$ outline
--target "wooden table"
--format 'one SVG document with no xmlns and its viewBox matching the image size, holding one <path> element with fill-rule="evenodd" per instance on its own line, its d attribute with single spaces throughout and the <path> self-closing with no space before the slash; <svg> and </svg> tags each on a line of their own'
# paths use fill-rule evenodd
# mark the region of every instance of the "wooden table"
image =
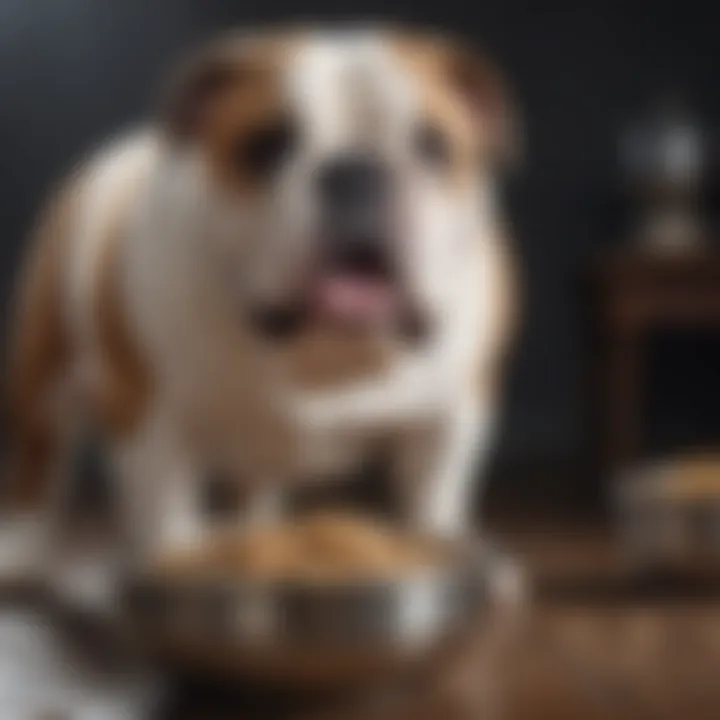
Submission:
<svg viewBox="0 0 720 720">
<path fill-rule="evenodd" d="M 626 248 L 604 257 L 599 264 L 600 289 L 599 300 L 602 320 L 605 379 L 602 397 L 604 432 L 605 460 L 611 472 L 621 471 L 638 458 L 641 448 L 644 425 L 642 410 L 647 375 L 645 366 L 648 332 L 659 328 L 688 329 L 697 327 L 720 329 L 720 253 L 710 251 L 654 252 Z"/>
</svg>

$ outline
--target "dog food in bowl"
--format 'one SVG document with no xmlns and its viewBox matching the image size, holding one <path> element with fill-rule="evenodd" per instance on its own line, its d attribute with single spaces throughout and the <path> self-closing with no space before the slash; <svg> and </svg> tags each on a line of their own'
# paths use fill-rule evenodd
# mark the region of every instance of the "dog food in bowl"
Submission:
<svg viewBox="0 0 720 720">
<path fill-rule="evenodd" d="M 391 578 L 440 565 L 445 558 L 444 548 L 438 543 L 398 529 L 375 520 L 349 514 L 325 512 L 307 517 L 244 530 L 218 532 L 211 535 L 202 547 L 169 554 L 162 559 L 160 570 L 173 576 L 191 576 L 210 573 L 263 582 L 293 582 L 310 583 L 366 581 Z"/>
</svg>

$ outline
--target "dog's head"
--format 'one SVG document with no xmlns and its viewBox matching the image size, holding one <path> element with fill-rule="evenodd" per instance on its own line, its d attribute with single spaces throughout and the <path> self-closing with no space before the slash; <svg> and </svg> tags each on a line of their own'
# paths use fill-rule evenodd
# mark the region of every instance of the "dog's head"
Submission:
<svg viewBox="0 0 720 720">
<path fill-rule="evenodd" d="M 484 188 L 498 164 L 507 160 L 512 148 L 510 109 L 504 83 L 489 62 L 445 40 L 374 30 L 337 32 L 299 31 L 232 37 L 209 47 L 180 72 L 168 102 L 166 120 L 170 139 L 200 163 L 212 213 L 224 220 L 207 241 L 221 244 L 223 263 L 236 286 L 239 301 L 259 332 L 277 337 L 298 331 L 312 318 L 343 329 L 384 330 L 420 337 L 430 329 L 456 272 L 469 258 L 469 243 L 478 242 L 478 219 L 482 220 Z"/>
</svg>

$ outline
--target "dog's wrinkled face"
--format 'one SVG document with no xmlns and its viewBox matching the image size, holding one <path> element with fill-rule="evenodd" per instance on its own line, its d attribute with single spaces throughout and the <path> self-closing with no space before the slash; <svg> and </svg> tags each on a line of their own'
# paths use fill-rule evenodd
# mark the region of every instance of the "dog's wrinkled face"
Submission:
<svg viewBox="0 0 720 720">
<path fill-rule="evenodd" d="M 291 33 L 231 40 L 212 48 L 182 76 L 172 100 L 170 116 L 174 138 L 194 148 L 208 174 L 209 201 L 223 222 L 221 232 L 207 241 L 220 243 L 244 309 L 261 332 L 276 337 L 293 334 L 314 319 L 345 330 L 381 330 L 421 337 L 441 310 L 454 274 L 468 259 L 468 244 L 477 241 L 483 184 L 503 143 L 508 119 L 503 87 L 490 67 L 451 46 L 436 41 L 375 31 L 363 33 Z"/>
</svg>

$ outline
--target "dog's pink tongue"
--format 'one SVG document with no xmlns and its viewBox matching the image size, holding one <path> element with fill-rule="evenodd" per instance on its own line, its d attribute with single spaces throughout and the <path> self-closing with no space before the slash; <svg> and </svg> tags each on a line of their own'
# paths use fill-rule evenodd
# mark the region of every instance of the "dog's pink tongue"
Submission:
<svg viewBox="0 0 720 720">
<path fill-rule="evenodd" d="M 357 321 L 371 320 L 385 315 L 392 307 L 395 300 L 394 293 L 387 283 L 377 279 L 357 277 L 348 275 L 335 275 L 324 278 L 320 283 L 318 290 L 318 302 L 321 311 L 333 317 L 344 320 Z"/>
</svg>

